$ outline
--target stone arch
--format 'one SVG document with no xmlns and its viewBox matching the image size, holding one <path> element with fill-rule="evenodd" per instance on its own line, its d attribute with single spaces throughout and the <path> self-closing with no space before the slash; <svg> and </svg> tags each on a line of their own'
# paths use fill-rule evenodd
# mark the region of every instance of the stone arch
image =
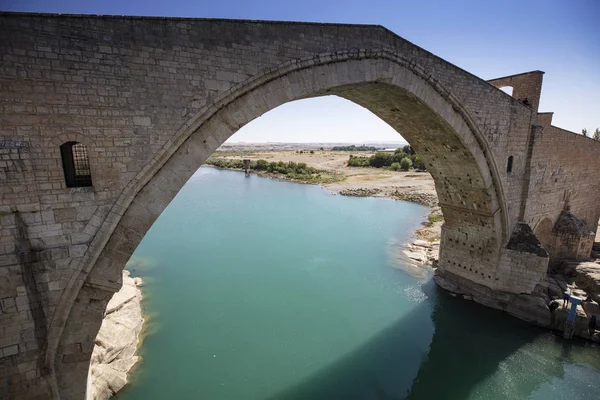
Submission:
<svg viewBox="0 0 600 400">
<path fill-rule="evenodd" d="M 89 358 L 105 307 L 113 292 L 119 288 L 122 269 L 148 229 L 188 179 L 218 147 L 242 126 L 275 107 L 293 100 L 326 95 L 338 95 L 367 108 L 402 134 L 422 157 L 433 177 L 446 223 L 442 239 L 441 269 L 490 286 L 494 285 L 494 271 L 501 245 L 508 240 L 507 213 L 498 171 L 485 140 L 460 103 L 427 72 L 414 63 L 387 51 L 356 50 L 332 53 L 287 62 L 229 90 L 186 123 L 140 173 L 127 186 L 98 231 L 65 290 L 51 322 L 45 363 L 54 371 L 54 392 L 68 398 L 80 396 L 84 390 Z M 470 255 L 472 266 L 456 263 Z"/>
</svg>

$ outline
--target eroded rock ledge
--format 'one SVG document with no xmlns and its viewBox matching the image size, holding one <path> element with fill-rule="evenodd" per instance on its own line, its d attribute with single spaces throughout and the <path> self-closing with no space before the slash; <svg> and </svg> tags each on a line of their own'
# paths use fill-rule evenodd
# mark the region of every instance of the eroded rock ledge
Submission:
<svg viewBox="0 0 600 400">
<path fill-rule="evenodd" d="M 124 387 L 127 382 L 128 373 L 140 358 L 136 354 L 138 347 L 140 334 L 144 321 L 142 314 L 141 303 L 142 296 L 140 288 L 142 282 L 140 278 L 131 278 L 126 270 L 123 273 L 123 286 L 113 297 L 108 304 L 104 320 L 97 337 L 91 360 L 90 373 L 91 384 L 88 390 L 88 400 L 103 400 L 108 399 Z"/>
</svg>

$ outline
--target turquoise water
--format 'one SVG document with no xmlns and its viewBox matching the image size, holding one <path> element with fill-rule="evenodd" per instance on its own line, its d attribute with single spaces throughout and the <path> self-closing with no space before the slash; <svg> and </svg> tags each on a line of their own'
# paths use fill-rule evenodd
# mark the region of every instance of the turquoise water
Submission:
<svg viewBox="0 0 600 400">
<path fill-rule="evenodd" d="M 202 168 L 190 180 L 144 238 L 128 266 L 134 276 L 146 278 L 144 307 L 148 317 L 148 334 L 139 353 L 143 358 L 119 400 L 166 399 L 205 399 L 216 400 L 263 399 L 268 400 L 325 399 L 600 399 L 600 355 L 598 347 L 578 341 L 566 342 L 504 314 L 447 295 L 427 279 L 412 277 L 399 268 L 396 253 L 399 243 L 406 242 L 428 213 L 426 208 L 414 204 L 383 199 L 339 197 L 317 187 L 283 182 L 252 176 L 246 179 L 242 173 Z"/>
</svg>

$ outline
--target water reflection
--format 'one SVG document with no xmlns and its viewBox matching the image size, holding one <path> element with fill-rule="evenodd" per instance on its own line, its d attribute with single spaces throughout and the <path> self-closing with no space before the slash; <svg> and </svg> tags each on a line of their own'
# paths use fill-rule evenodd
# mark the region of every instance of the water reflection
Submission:
<svg viewBox="0 0 600 400">
<path fill-rule="evenodd" d="M 269 400 L 318 399 L 466 399 L 477 385 L 496 371 L 500 363 L 520 348 L 532 342 L 541 332 L 511 317 L 453 297 L 437 289 L 431 280 L 422 287 L 424 291 L 432 301 L 423 302 L 410 313 L 364 344 L 355 351 L 324 370 L 319 371 L 310 378 L 291 388 L 274 396 Z M 432 317 L 435 332 L 418 332 L 419 327 L 427 326 L 422 319 Z M 559 366 L 552 374 L 560 374 Z"/>
</svg>

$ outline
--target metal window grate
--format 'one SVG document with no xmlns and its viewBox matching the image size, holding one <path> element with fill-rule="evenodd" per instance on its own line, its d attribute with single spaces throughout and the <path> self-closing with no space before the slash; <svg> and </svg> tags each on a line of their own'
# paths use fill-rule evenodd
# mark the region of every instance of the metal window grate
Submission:
<svg viewBox="0 0 600 400">
<path fill-rule="evenodd" d="M 61 146 L 61 152 L 66 183 L 67 187 L 77 187 L 92 186 L 91 175 L 87 148 L 84 144 L 76 142 L 67 142 Z"/>
<path fill-rule="evenodd" d="M 88 154 L 86 146 L 80 143 L 72 145 L 72 150 L 74 169 L 74 182 L 76 187 L 83 186 L 91 186 L 91 177 Z"/>
</svg>

